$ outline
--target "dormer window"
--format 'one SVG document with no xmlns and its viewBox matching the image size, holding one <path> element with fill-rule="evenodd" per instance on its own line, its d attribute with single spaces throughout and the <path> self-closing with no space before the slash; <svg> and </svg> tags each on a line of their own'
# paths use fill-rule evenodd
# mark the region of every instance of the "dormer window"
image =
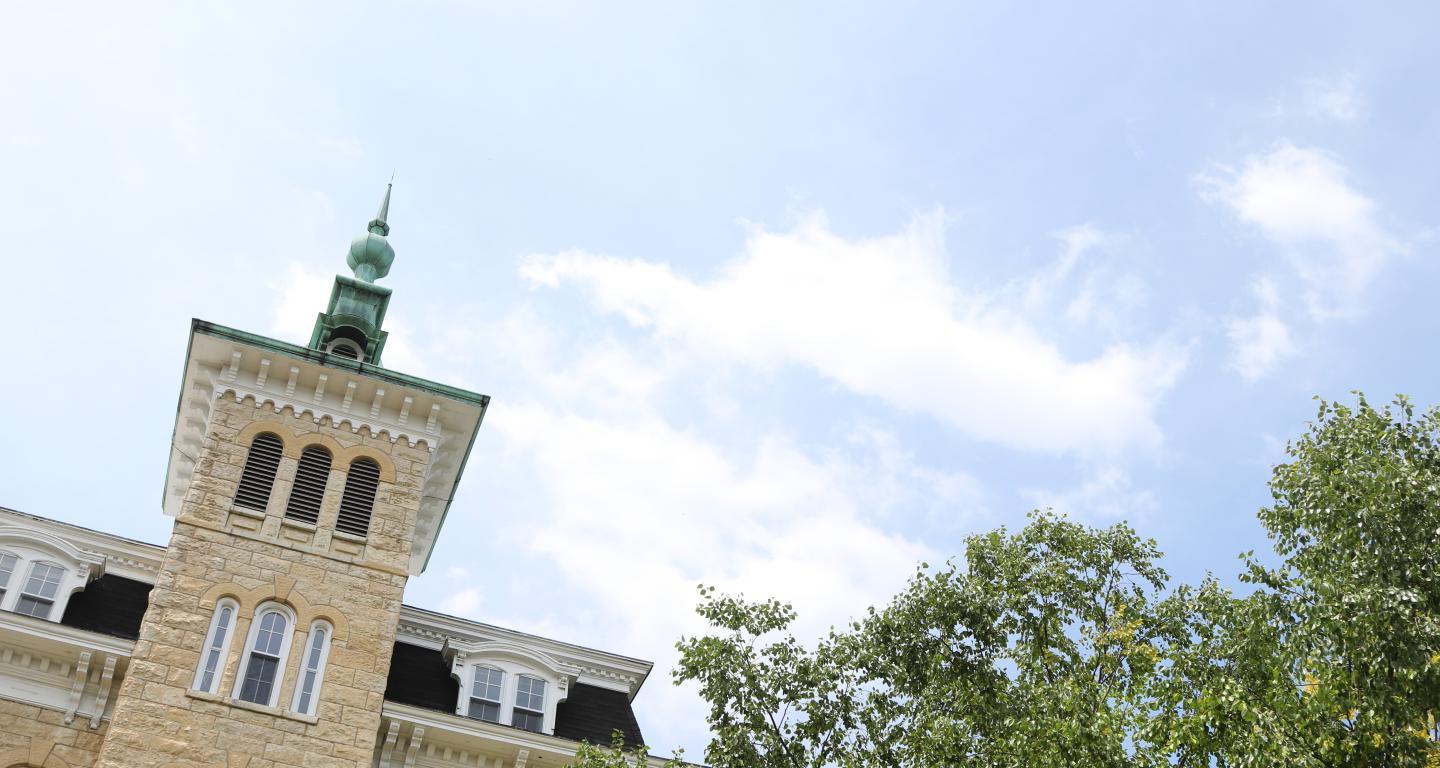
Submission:
<svg viewBox="0 0 1440 768">
<path fill-rule="evenodd" d="M 43 533 L 3 525 L 0 529 L 0 609 L 44 620 L 59 620 L 71 595 L 84 587 L 96 568 L 103 564 L 103 557 L 78 549 L 68 542 Z"/>
<path fill-rule="evenodd" d="M 505 673 L 492 667 L 481 666 L 476 668 L 468 714 L 469 717 L 499 724 L 502 698 L 502 689 Z"/>
<path fill-rule="evenodd" d="M 509 643 L 487 643 L 475 648 L 456 648 L 453 671 L 460 676 L 461 687 L 455 712 L 473 719 L 538 733 L 553 734 L 557 704 L 566 698 L 566 680 L 576 672 L 543 654 Z"/>
<path fill-rule="evenodd" d="M 43 619 L 48 619 L 52 610 L 64 571 L 59 565 L 43 562 L 34 562 L 15 607 L 15 612 Z"/>
<path fill-rule="evenodd" d="M 528 675 L 519 675 L 517 681 L 515 703 L 511 724 L 516 727 L 535 732 L 542 732 L 544 721 L 545 680 Z"/>
</svg>

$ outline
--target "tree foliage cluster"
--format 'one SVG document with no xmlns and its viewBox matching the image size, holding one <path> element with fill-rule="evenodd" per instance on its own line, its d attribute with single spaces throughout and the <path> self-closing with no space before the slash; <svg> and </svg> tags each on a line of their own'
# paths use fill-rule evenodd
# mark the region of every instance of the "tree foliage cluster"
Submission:
<svg viewBox="0 0 1440 768">
<path fill-rule="evenodd" d="M 797 614 L 779 600 L 749 601 L 702 588 L 699 612 L 712 624 L 708 635 L 682 638 L 676 680 L 698 683 L 713 735 L 704 759 L 717 768 L 817 768 L 821 766 L 1283 766 L 1289 767 L 1424 766 L 1438 755 L 1429 733 L 1440 690 L 1440 409 L 1417 413 L 1405 398 L 1378 410 L 1359 395 L 1354 406 L 1322 402 L 1307 432 L 1287 447 L 1289 461 L 1275 468 L 1270 484 L 1274 502 L 1258 514 L 1274 548 L 1271 555 L 1243 554 L 1235 589 L 1210 576 L 1195 585 L 1174 584 L 1160 565 L 1161 551 L 1124 523 L 1096 529 L 1039 511 L 1018 532 L 1001 529 L 967 538 L 963 558 L 934 568 L 923 565 L 894 600 L 807 644 L 788 632 Z"/>
</svg>

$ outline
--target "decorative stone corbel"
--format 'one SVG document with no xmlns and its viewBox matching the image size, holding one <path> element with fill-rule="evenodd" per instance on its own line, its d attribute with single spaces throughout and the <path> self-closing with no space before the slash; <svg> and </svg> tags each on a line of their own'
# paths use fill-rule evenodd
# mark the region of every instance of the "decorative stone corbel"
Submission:
<svg viewBox="0 0 1440 768">
<path fill-rule="evenodd" d="M 75 668 L 69 700 L 63 721 L 67 726 L 73 722 L 77 714 L 80 702 L 87 680 L 91 655 L 91 651 L 82 651 Z"/>
<path fill-rule="evenodd" d="M 114 656 L 108 656 L 103 667 L 96 703 L 96 708 L 89 721 L 89 728 L 93 730 L 99 727 L 102 717 L 108 705 L 118 658 Z"/>
<path fill-rule="evenodd" d="M 419 749 L 423 742 L 425 731 L 423 726 L 417 725 L 413 727 L 409 740 L 404 761 L 405 768 L 413 768 Z"/>
<path fill-rule="evenodd" d="M 528 749 L 520 749 L 514 763 L 514 768 L 525 768 L 528 761 L 529 755 Z"/>
<path fill-rule="evenodd" d="M 383 768 L 390 768 L 391 764 L 391 759 L 396 741 L 397 742 L 400 725 L 398 721 L 392 720 L 387 731 L 383 746 L 379 765 Z"/>
</svg>

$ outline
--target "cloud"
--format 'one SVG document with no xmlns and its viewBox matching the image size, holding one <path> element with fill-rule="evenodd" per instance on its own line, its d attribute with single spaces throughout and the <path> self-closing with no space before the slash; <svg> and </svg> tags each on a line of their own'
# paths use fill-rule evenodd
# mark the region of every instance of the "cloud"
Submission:
<svg viewBox="0 0 1440 768">
<path fill-rule="evenodd" d="M 1405 248 L 1377 222 L 1375 203 L 1348 183 L 1348 170 L 1331 154 L 1319 149 L 1298 147 L 1283 140 L 1268 152 L 1248 157 L 1239 170 L 1223 166 L 1197 177 L 1203 198 L 1231 209 L 1244 222 L 1256 226 L 1266 238 L 1283 248 L 1304 288 L 1310 314 L 1318 319 L 1358 313 L 1364 291 L 1378 271 Z"/>
<path fill-rule="evenodd" d="M 333 274 L 316 272 L 301 263 L 290 263 L 283 280 L 272 282 L 269 287 L 277 297 L 272 314 L 271 331 L 281 339 L 298 343 L 308 343 L 314 327 L 317 314 L 327 306 L 329 295 L 334 278 Z"/>
<path fill-rule="evenodd" d="M 898 234 L 868 239 L 844 239 L 830 232 L 823 214 L 807 215 L 789 232 L 773 233 L 752 227 L 743 251 L 707 280 L 692 280 L 659 263 L 621 259 L 578 251 L 527 258 L 521 272 L 535 286 L 579 285 L 597 305 L 660 342 L 712 360 L 716 365 L 768 369 L 807 367 L 853 392 L 879 399 L 895 407 L 931 415 L 973 437 L 1021 449 L 1048 452 L 1108 452 L 1160 444 L 1162 436 L 1152 414 L 1158 400 L 1170 389 L 1186 361 L 1186 350 L 1163 342 L 1140 346 L 1116 342 L 1089 359 L 1070 359 L 1016 309 L 998 305 L 996 295 L 958 285 L 947 272 L 941 212 L 919 217 Z"/>
<path fill-rule="evenodd" d="M 1294 354 L 1295 346 L 1289 327 L 1280 317 L 1278 292 L 1273 281 L 1263 277 L 1252 284 L 1252 290 L 1261 307 L 1253 316 L 1230 319 L 1226 324 L 1226 333 L 1233 346 L 1231 365 L 1246 381 L 1254 381 L 1268 375 L 1279 361 Z"/>
<path fill-rule="evenodd" d="M 1303 104 L 1306 113 L 1313 116 L 1324 117 L 1344 122 L 1355 121 L 1361 114 L 1361 96 L 1357 87 L 1357 77 L 1352 73 L 1347 73 L 1335 80 L 1328 80 L 1320 78 L 1307 79 L 1302 84 Z"/>
<path fill-rule="evenodd" d="M 508 405 L 496 400 L 486 424 L 532 467 L 539 509 L 522 524 L 531 552 L 559 570 L 572 600 L 592 613 L 566 615 L 565 621 L 584 627 L 589 640 L 654 660 L 659 673 L 640 702 L 648 729 L 701 742 L 705 710 L 692 690 L 670 686 L 662 675 L 675 664 L 674 638 L 706 630 L 693 610 L 697 582 L 756 599 L 774 597 L 794 603 L 800 613 L 797 636 L 812 638 L 894 595 L 920 562 L 938 556 L 924 542 L 885 530 L 879 521 L 895 512 L 894 505 L 944 505 L 971 498 L 974 482 L 964 476 L 920 467 L 873 435 L 857 435 L 860 457 L 806 451 L 783 435 L 767 434 L 754 444 L 728 450 L 701 433 L 677 427 L 654 413 L 577 412 L 535 402 Z M 966 509 L 950 507 L 951 517 L 965 519 Z M 577 630 L 556 627 L 558 637 Z"/>
<path fill-rule="evenodd" d="M 1022 498 L 1039 508 L 1049 508 L 1066 515 L 1094 520 L 1127 520 L 1133 522 L 1154 513 L 1158 506 L 1157 498 L 1151 490 L 1134 488 L 1127 473 L 1119 467 L 1106 465 L 1093 469 L 1090 476 L 1078 485 L 1067 489 L 1024 489 L 1019 492 Z"/>
</svg>

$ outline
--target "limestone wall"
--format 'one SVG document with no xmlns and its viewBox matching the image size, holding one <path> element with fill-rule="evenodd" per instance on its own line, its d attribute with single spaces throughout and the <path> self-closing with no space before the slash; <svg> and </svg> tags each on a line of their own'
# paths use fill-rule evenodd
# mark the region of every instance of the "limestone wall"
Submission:
<svg viewBox="0 0 1440 768">
<path fill-rule="evenodd" d="M 423 444 L 413 447 L 303 418 L 223 397 L 216 403 L 206 441 L 169 546 L 100 757 L 104 768 L 134 768 L 209 765 L 237 768 L 368 766 L 372 763 L 384 691 L 428 454 Z M 275 709 L 231 699 L 255 608 L 265 601 L 282 601 L 298 616 Z M 250 440 L 264 430 L 280 434 L 286 446 L 269 508 L 264 515 L 230 507 Z M 350 458 L 367 455 L 381 464 L 381 481 L 369 535 L 363 542 L 331 533 Z M 310 442 L 325 445 L 335 456 L 318 525 L 308 526 L 281 519 L 300 450 Z M 318 618 L 330 621 L 335 628 L 316 717 L 288 712 L 310 621 Z M 240 607 L 233 641 L 216 696 L 190 690 L 217 599 L 234 598 Z"/>
<path fill-rule="evenodd" d="M 108 727 L 103 722 L 98 730 L 87 729 L 88 718 L 78 718 L 69 725 L 63 724 L 64 712 L 0 699 L 0 768 L 11 768 L 15 766 L 33 766 L 37 768 L 88 768 L 94 765 Z"/>
</svg>

